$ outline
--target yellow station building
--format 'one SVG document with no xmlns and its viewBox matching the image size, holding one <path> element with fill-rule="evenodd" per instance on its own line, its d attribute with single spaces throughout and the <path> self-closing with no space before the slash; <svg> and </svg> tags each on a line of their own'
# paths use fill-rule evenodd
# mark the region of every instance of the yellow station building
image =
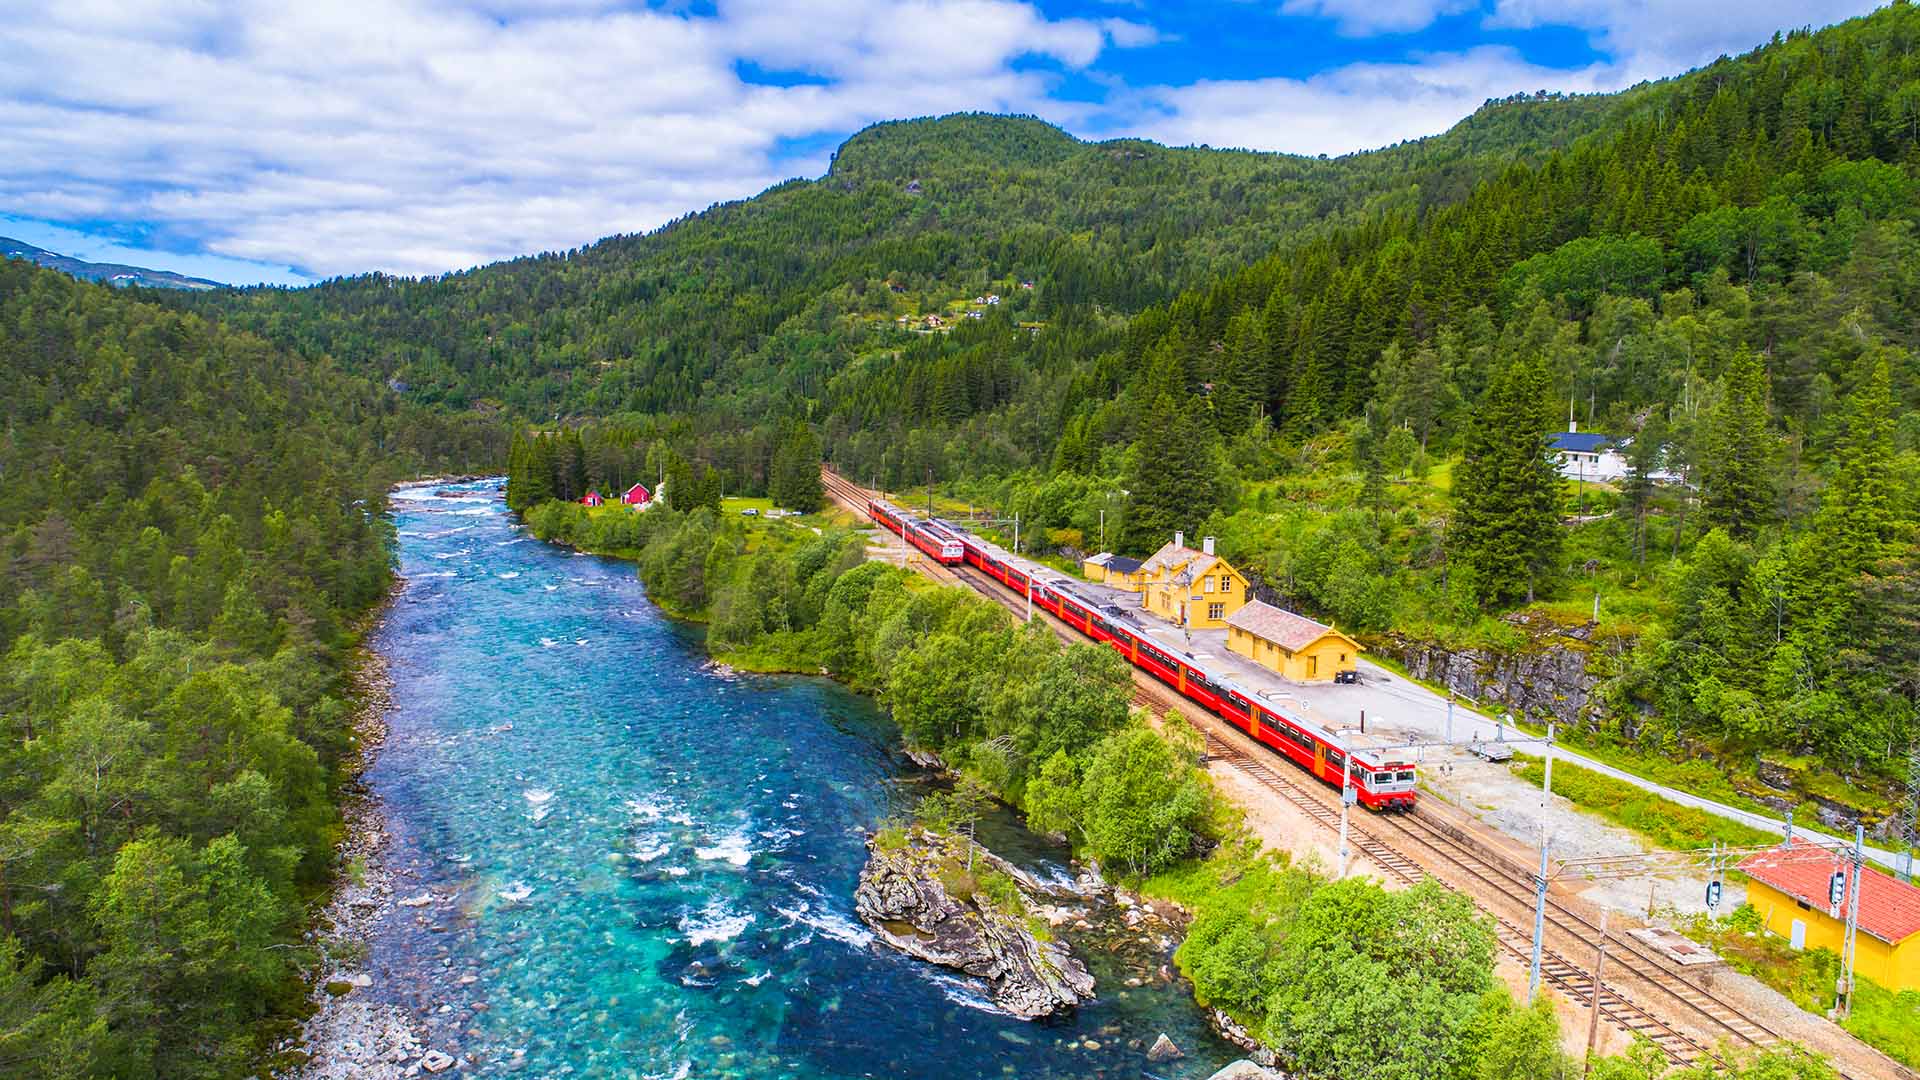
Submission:
<svg viewBox="0 0 1920 1080">
<path fill-rule="evenodd" d="M 1142 606 L 1154 615 L 1188 629 L 1217 629 L 1226 625 L 1226 619 L 1248 602 L 1248 583 L 1245 577 L 1213 552 L 1214 538 L 1206 537 L 1200 550 L 1185 546 L 1183 533 L 1176 533 L 1174 539 L 1141 564 L 1138 573 L 1142 581 Z"/>
<path fill-rule="evenodd" d="M 1331 626 L 1260 601 L 1250 601 L 1225 621 L 1228 628 L 1227 648 L 1266 667 L 1295 682 L 1333 681 L 1339 673 L 1355 670 L 1362 645 Z"/>
<path fill-rule="evenodd" d="M 1846 907 L 1837 914 L 1829 906 L 1832 874 L 1845 873 L 1848 902 L 1855 883 L 1855 871 L 1812 845 L 1794 844 L 1753 854 L 1737 867 L 1750 878 L 1746 898 L 1760 915 L 1767 930 L 1786 938 L 1794 948 L 1828 948 L 1839 954 L 1844 946 Z M 1920 888 L 1870 868 L 1857 876 L 1861 886 L 1856 943 L 1856 974 L 1892 991 L 1920 990 Z"/>
</svg>

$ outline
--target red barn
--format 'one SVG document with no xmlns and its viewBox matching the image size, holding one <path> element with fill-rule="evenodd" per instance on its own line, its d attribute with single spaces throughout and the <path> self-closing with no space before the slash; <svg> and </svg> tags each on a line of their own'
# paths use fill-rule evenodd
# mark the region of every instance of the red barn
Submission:
<svg viewBox="0 0 1920 1080">
<path fill-rule="evenodd" d="M 636 483 L 622 495 L 622 503 L 632 506 L 643 505 L 650 501 L 651 495 L 648 489 L 642 484 Z"/>
<path fill-rule="evenodd" d="M 588 494 L 581 499 L 582 504 L 589 507 L 598 507 L 602 505 L 604 501 L 601 495 L 595 490 L 590 490 Z"/>
</svg>

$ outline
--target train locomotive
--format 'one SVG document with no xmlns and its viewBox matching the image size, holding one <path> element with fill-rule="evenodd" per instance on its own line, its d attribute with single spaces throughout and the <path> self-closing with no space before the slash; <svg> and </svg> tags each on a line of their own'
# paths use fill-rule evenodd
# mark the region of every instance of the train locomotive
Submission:
<svg viewBox="0 0 1920 1080">
<path fill-rule="evenodd" d="M 879 499 L 868 501 L 869 516 L 943 564 L 967 563 L 1094 641 L 1112 647 L 1134 665 L 1331 786 L 1351 785 L 1354 800 L 1373 811 L 1413 810 L 1417 799 L 1415 766 L 1366 747 L 1345 748 L 1318 724 L 1288 715 L 1223 671 L 1213 671 L 1187 654 L 1176 655 L 1150 639 L 1145 630 L 1124 607 L 1100 601 L 1062 578 L 1042 578 L 1033 563 L 1017 558 L 950 521 L 919 518 Z"/>
</svg>

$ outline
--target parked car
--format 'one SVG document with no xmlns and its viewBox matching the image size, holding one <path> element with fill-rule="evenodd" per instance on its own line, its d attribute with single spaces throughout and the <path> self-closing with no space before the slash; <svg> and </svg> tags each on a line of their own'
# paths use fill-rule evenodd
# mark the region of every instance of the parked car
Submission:
<svg viewBox="0 0 1920 1080">
<path fill-rule="evenodd" d="M 759 516 L 759 509 L 750 507 L 741 510 L 741 515 L 750 517 L 755 516 Z"/>
</svg>

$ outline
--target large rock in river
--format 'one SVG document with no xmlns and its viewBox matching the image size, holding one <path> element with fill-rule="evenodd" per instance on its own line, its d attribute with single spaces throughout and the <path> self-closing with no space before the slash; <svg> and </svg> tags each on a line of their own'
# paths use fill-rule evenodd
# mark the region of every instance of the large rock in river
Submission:
<svg viewBox="0 0 1920 1080">
<path fill-rule="evenodd" d="M 869 858 L 861 874 L 855 898 L 857 913 L 888 944 L 919 959 L 953 968 L 985 980 L 994 1003 L 1016 1016 L 1034 1020 L 1071 1008 L 1093 996 L 1094 979 L 1061 942 L 1041 939 L 1045 921 L 1027 916 L 1032 894 L 1042 888 L 1022 871 L 966 839 L 916 830 L 904 833 L 893 829 L 868 840 Z"/>
</svg>

